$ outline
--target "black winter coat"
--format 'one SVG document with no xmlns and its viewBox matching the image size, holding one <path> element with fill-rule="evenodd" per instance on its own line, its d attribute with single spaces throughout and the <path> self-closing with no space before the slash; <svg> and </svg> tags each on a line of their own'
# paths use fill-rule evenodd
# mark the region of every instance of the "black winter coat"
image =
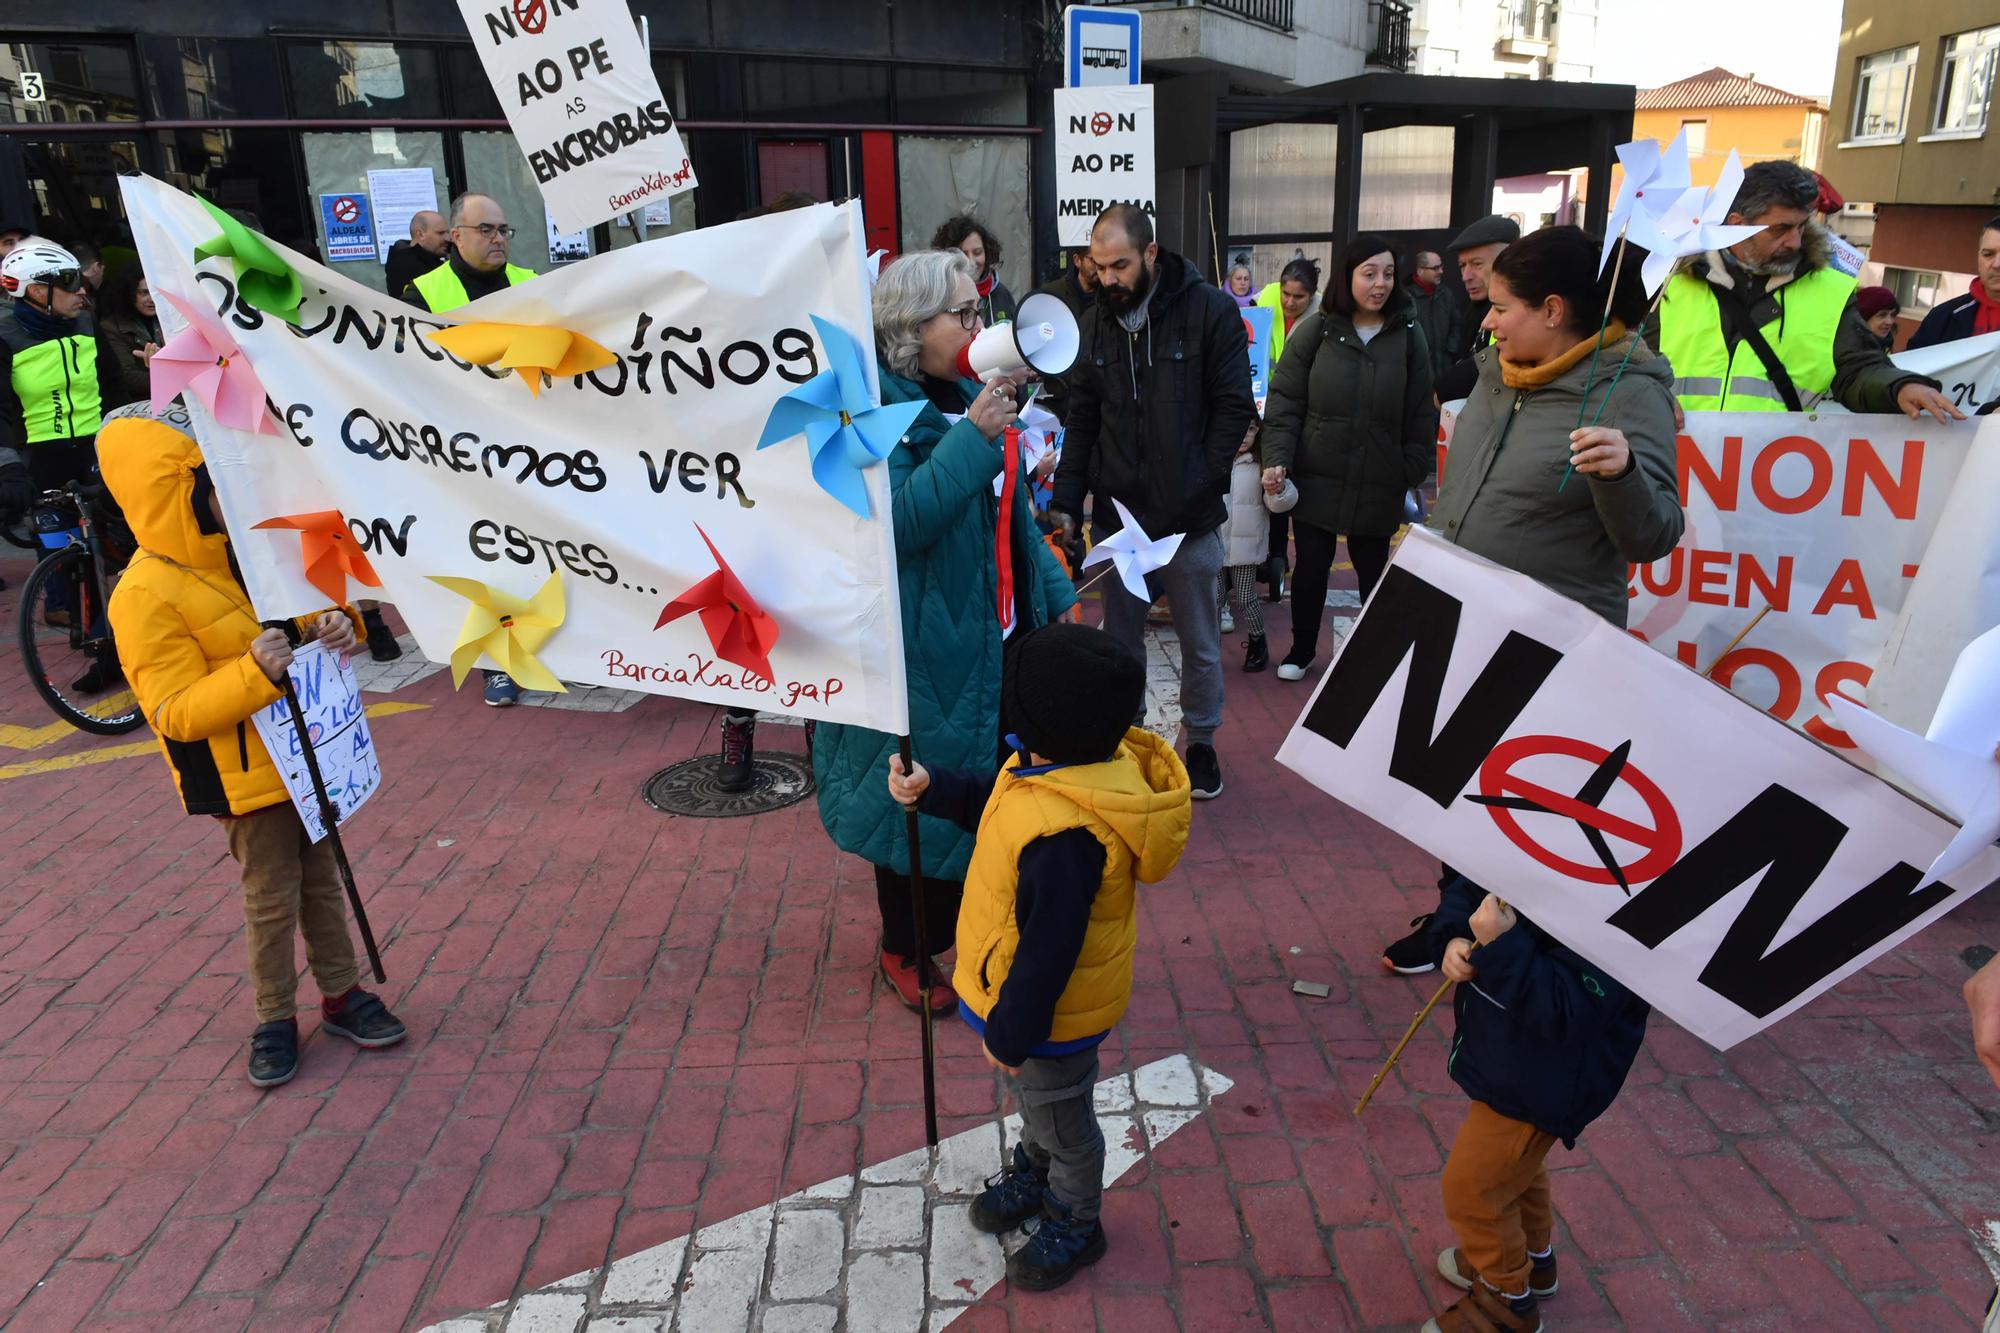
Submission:
<svg viewBox="0 0 2000 1333">
<path fill-rule="evenodd" d="M 418 278 L 427 274 L 445 261 L 445 256 L 434 255 L 405 238 L 393 243 L 384 266 L 386 290 L 392 298 L 403 299 L 404 290 Z"/>
<path fill-rule="evenodd" d="M 1255 415 L 1243 318 L 1232 296 L 1204 281 L 1185 258 L 1160 250 L 1147 325 L 1130 334 L 1106 302 L 1098 300 L 1089 314 L 1089 357 L 1070 377 L 1064 448 L 1051 507 L 1080 517 L 1086 488 L 1123 502 L 1150 536 L 1205 534 L 1225 522 L 1231 463 Z M 1093 530 L 1099 538 L 1118 529 L 1119 519 L 1107 508 L 1093 515 Z"/>
<path fill-rule="evenodd" d="M 1364 344 L 1349 317 L 1326 307 L 1302 319 L 1287 341 L 1266 405 L 1266 433 L 1261 446 L 1265 467 L 1285 467 L 1300 493 L 1292 518 L 1331 533 L 1378 537 L 1392 535 L 1404 522 L 1405 492 L 1423 482 L 1435 465 L 1438 415 L 1434 403 L 1431 352 L 1406 294 L 1397 289 L 1384 310 L 1384 325 Z"/>
<path fill-rule="evenodd" d="M 1477 979 L 1456 989 L 1454 1003 L 1457 1028 L 1449 1059 L 1449 1073 L 1466 1093 L 1501 1114 L 1530 1124 L 1572 1146 L 1579 1134 L 1614 1102 L 1642 1044 L 1651 1007 L 1587 960 L 1558 942 L 1523 914 L 1512 929 L 1470 955 Z M 1433 958 L 1441 965 L 1446 945 L 1454 938 L 1473 938 L 1469 921 L 1486 892 L 1461 875 L 1447 884 L 1430 928 Z"/>
</svg>

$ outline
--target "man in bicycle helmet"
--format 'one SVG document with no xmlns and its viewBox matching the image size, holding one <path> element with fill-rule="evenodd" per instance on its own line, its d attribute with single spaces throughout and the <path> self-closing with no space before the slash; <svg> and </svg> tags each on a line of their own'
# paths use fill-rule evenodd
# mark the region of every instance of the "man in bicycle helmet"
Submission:
<svg viewBox="0 0 2000 1333">
<path fill-rule="evenodd" d="M 0 291 L 12 300 L 12 309 L 0 317 L 0 522 L 24 513 L 39 492 L 87 478 L 94 462 L 93 445 L 104 402 L 115 401 L 116 379 L 96 336 L 82 269 L 73 253 L 41 236 L 29 236 L 0 258 Z M 67 611 L 52 605 L 49 614 L 61 618 Z"/>
</svg>

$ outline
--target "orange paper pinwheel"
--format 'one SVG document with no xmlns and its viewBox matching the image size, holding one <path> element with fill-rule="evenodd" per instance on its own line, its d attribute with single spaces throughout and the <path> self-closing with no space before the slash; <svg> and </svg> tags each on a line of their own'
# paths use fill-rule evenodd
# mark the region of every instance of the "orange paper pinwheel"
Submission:
<svg viewBox="0 0 2000 1333">
<path fill-rule="evenodd" d="M 307 580 L 335 605 L 345 603 L 348 577 L 365 586 L 379 588 L 381 583 L 366 556 L 354 539 L 342 514 L 335 509 L 273 518 L 253 525 L 257 529 L 296 529 L 301 535 L 301 549 Z"/>
</svg>

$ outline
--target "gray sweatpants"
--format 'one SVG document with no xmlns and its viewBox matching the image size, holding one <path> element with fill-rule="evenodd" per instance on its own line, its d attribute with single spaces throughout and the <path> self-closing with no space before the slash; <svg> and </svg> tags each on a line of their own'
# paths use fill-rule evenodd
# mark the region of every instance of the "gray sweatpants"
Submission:
<svg viewBox="0 0 2000 1333">
<path fill-rule="evenodd" d="M 1166 596 L 1181 650 L 1181 702 L 1188 743 L 1211 744 L 1220 722 L 1224 700 L 1224 678 L 1221 661 L 1221 633 L 1215 602 L 1216 590 L 1227 549 L 1220 528 L 1183 540 L 1170 564 L 1148 576 L 1148 588 Z M 1146 661 L 1144 630 L 1149 605 L 1132 596 L 1114 574 L 1104 580 L 1104 629 L 1140 661 Z M 1134 725 L 1143 725 L 1143 713 Z"/>
<path fill-rule="evenodd" d="M 1014 1098 L 1023 1119 L 1022 1146 L 1037 1169 L 1047 1171 L 1050 1192 L 1080 1221 L 1092 1221 L 1100 1215 L 1106 1149 L 1094 1109 L 1094 1087 L 1099 1070 L 1097 1047 L 1066 1056 L 1025 1059 L 1018 1075 L 1001 1074 L 1002 1082 Z"/>
</svg>

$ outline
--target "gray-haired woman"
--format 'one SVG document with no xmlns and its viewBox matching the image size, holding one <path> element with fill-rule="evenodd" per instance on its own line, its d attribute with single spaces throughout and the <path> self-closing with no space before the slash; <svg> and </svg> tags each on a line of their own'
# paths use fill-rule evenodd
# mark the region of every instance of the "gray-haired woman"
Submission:
<svg viewBox="0 0 2000 1333">
<path fill-rule="evenodd" d="M 1003 466 L 1004 431 L 1015 420 L 1017 385 L 1004 379 L 982 386 L 957 378 L 956 357 L 981 327 L 973 266 L 959 251 L 910 253 L 885 268 L 873 294 L 881 395 L 885 403 L 927 400 L 927 406 L 888 458 L 914 757 L 928 766 L 997 772 L 1004 742 L 999 713 L 1004 638 L 1053 620 L 1075 602 L 1074 590 L 1035 527 L 1024 473 L 1012 489 L 1006 559 L 996 539 L 1000 507 L 994 483 Z M 821 724 L 813 748 L 820 816 L 835 844 L 873 863 L 882 922 L 881 971 L 907 1005 L 918 1007 L 919 990 L 904 814 L 889 795 L 884 775 L 897 738 L 859 727 Z M 927 947 L 936 952 L 951 948 L 972 838 L 949 822 L 921 815 Z M 933 973 L 932 1010 L 955 1008 L 956 995 L 926 958 Z"/>
</svg>

